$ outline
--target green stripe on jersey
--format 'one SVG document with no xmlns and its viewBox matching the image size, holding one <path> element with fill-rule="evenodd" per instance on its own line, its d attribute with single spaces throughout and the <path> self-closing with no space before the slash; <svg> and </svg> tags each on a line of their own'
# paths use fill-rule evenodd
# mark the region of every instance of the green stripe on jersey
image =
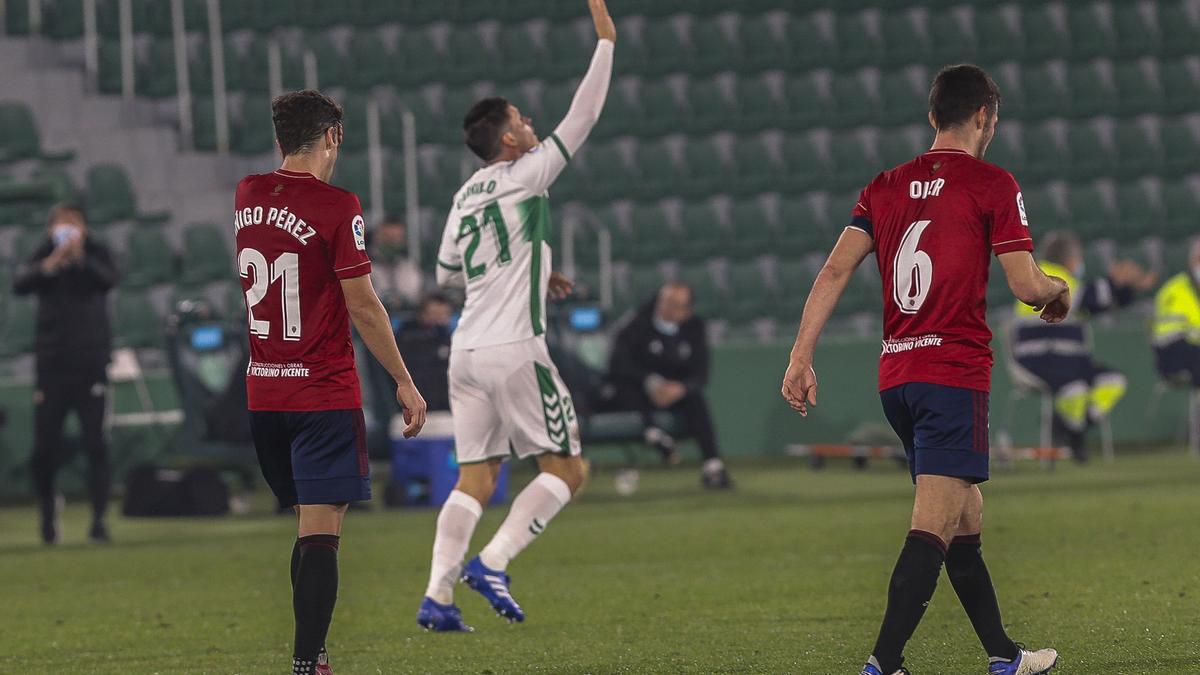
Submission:
<svg viewBox="0 0 1200 675">
<path fill-rule="evenodd" d="M 522 224 L 524 240 L 531 242 L 530 289 L 530 315 L 534 335 L 538 336 L 544 333 L 542 310 L 544 299 L 541 286 L 542 256 L 543 245 L 550 227 L 550 214 L 548 197 L 538 196 L 520 202 L 516 205 Z"/>
<path fill-rule="evenodd" d="M 453 271 L 460 271 L 463 269 L 461 265 L 454 265 L 441 261 L 439 258 L 437 261 L 438 265 L 448 270 Z"/>
<path fill-rule="evenodd" d="M 572 159 L 564 144 L 558 136 L 554 132 L 549 136 L 554 142 L 557 147 L 564 157 L 568 162 Z"/>
</svg>

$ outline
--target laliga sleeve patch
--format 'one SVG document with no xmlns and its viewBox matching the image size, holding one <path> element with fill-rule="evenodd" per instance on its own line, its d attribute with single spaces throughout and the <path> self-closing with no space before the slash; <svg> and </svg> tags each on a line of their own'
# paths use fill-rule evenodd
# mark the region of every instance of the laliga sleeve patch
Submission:
<svg viewBox="0 0 1200 675">
<path fill-rule="evenodd" d="M 352 222 L 352 230 L 356 248 L 361 251 L 366 251 L 365 236 L 365 225 L 363 217 L 357 214 Z"/>
<path fill-rule="evenodd" d="M 1023 200 L 1022 192 L 1018 192 L 1016 196 L 1016 201 L 1020 218 L 1022 225 L 1028 228 L 1029 226 L 1025 206 Z"/>
</svg>

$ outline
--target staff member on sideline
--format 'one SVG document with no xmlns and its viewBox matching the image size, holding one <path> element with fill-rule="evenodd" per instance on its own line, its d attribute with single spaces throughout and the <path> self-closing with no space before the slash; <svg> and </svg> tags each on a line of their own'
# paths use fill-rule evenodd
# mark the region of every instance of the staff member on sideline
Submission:
<svg viewBox="0 0 1200 675">
<path fill-rule="evenodd" d="M 1188 270 L 1171 277 L 1156 294 L 1153 335 L 1157 371 L 1164 379 L 1196 389 L 1200 387 L 1200 239 L 1195 239 L 1191 245 Z"/>
<path fill-rule="evenodd" d="M 111 338 L 107 296 L 119 277 L 107 248 L 89 236 L 83 211 L 76 205 L 60 204 L 51 209 L 46 239 L 16 273 L 12 289 L 18 295 L 37 293 L 36 342 L 36 380 L 32 471 L 40 509 L 42 539 L 48 546 L 59 542 L 58 518 L 61 500 L 54 487 L 55 475 L 65 459 L 62 446 L 64 420 L 71 409 L 77 413 L 89 466 L 88 483 L 94 513 L 89 538 L 94 542 L 107 543 L 110 538 L 104 519 L 110 493 L 110 472 L 103 428 Z"/>
</svg>

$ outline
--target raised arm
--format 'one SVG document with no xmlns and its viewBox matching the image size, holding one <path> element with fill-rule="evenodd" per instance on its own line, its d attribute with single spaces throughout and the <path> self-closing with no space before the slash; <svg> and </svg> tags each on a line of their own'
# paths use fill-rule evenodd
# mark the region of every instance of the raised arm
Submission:
<svg viewBox="0 0 1200 675">
<path fill-rule="evenodd" d="M 397 385 L 396 396 L 403 409 L 405 423 L 404 436 L 410 438 L 418 434 L 425 422 L 426 403 L 415 386 L 396 344 L 387 312 L 378 298 L 368 274 L 340 280 L 341 286 L 351 320 L 368 349 L 393 378 Z"/>
<path fill-rule="evenodd" d="M 844 231 L 815 280 L 804 309 L 796 340 L 792 350 L 781 393 L 792 408 L 806 417 L 809 404 L 816 404 L 816 377 L 812 365 L 816 344 L 837 303 L 849 282 L 853 273 L 873 248 L 873 241 L 867 233 L 854 227 L 848 227 Z"/>
<path fill-rule="evenodd" d="M 566 147 L 568 154 L 574 155 L 584 142 L 598 120 L 606 100 L 611 78 L 616 32 L 612 19 L 603 0 L 589 0 L 589 5 L 597 33 L 598 41 L 591 63 L 577 90 L 566 115 L 555 130 L 554 134 Z"/>
</svg>

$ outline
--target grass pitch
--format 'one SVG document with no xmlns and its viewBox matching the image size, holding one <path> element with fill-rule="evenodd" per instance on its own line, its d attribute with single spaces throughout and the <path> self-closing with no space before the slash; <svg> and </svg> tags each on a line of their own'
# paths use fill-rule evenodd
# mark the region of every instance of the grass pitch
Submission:
<svg viewBox="0 0 1200 675">
<path fill-rule="evenodd" d="M 614 494 L 611 473 L 600 473 L 579 502 L 568 508 L 512 567 L 515 593 L 530 616 L 523 626 L 498 621 L 475 593 L 460 586 L 458 602 L 478 631 L 470 635 L 426 634 L 413 620 L 424 587 L 436 513 L 432 511 L 381 511 L 351 514 L 342 538 L 340 596 L 329 641 L 336 673 L 856 673 L 871 648 L 883 609 L 887 579 L 907 529 L 911 490 L 906 475 L 885 464 L 860 473 L 838 465 L 816 474 L 794 461 L 732 466 L 738 487 L 728 495 L 701 492 L 693 469 L 643 471 L 639 493 L 625 499 Z M 292 518 L 263 514 L 209 520 L 113 520 L 114 546 L 85 545 L 86 508 L 75 504 L 67 512 L 63 544 L 51 551 L 37 544 L 32 509 L 0 509 L 0 568 L 7 604 L 1 620 L 6 671 L 25 673 L 284 673 L 290 661 L 292 618 L 287 564 L 294 532 Z M 986 486 L 984 547 L 1012 635 L 1034 647 L 1055 646 L 1063 653 L 1057 673 L 1185 673 L 1200 671 L 1200 461 L 1175 454 L 1123 457 L 1113 465 L 1063 466 L 1051 474 L 1031 465 L 998 474 Z M 907 665 L 916 673 L 986 673 L 985 658 L 945 576 L 909 648 Z M 480 523 L 472 553 L 489 538 L 505 512 L 492 509 Z"/>
</svg>

